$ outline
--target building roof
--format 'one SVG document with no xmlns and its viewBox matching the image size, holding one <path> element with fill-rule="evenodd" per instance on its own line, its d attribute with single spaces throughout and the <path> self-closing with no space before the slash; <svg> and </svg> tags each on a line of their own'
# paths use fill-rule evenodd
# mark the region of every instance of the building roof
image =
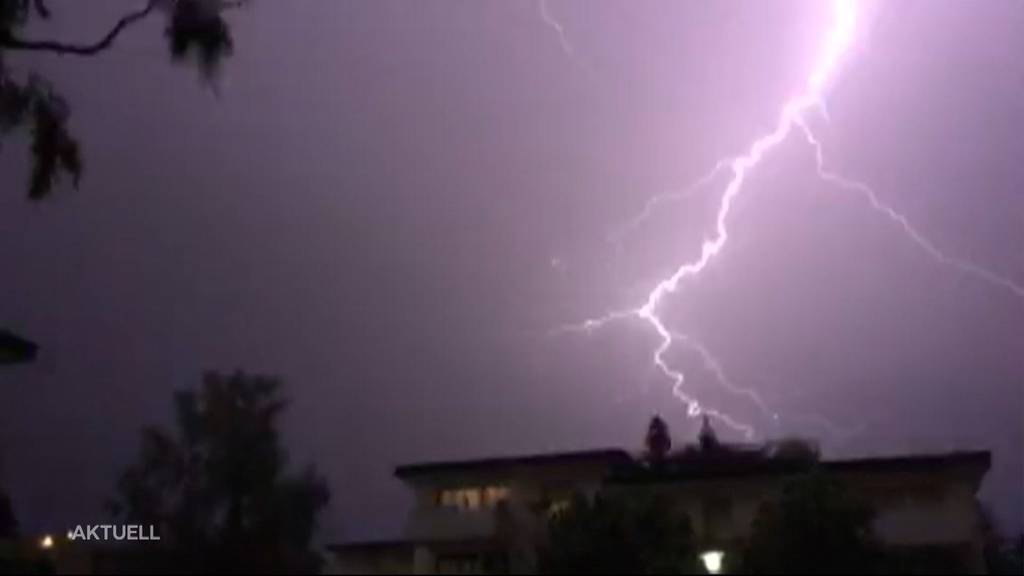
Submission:
<svg viewBox="0 0 1024 576">
<path fill-rule="evenodd" d="M 652 468 L 640 462 L 616 467 L 608 478 L 610 483 L 627 484 L 734 478 L 754 476 L 770 476 L 789 475 L 807 471 L 816 465 L 834 473 L 928 473 L 946 470 L 960 469 L 968 471 L 976 488 L 992 463 L 990 451 L 964 451 L 939 454 L 910 455 L 825 461 L 818 463 L 809 459 L 757 457 L 749 453 L 741 453 L 734 456 L 727 452 L 707 454 L 696 453 L 669 460 L 660 467 Z"/>
<path fill-rule="evenodd" d="M 745 446 L 722 445 L 722 447 L 711 451 L 689 449 L 672 454 L 660 466 L 652 467 L 621 449 L 604 449 L 489 458 L 421 463 L 400 466 L 395 469 L 395 476 L 403 480 L 440 474 L 496 471 L 513 467 L 539 467 L 557 465 L 592 463 L 609 467 L 608 482 L 621 484 L 735 478 L 751 476 L 766 476 L 789 475 L 806 471 L 816 464 L 815 460 L 802 458 L 774 457 L 764 451 Z M 824 461 L 819 464 L 826 470 L 839 473 L 873 473 L 888 472 L 923 473 L 960 468 L 968 471 L 976 486 L 992 464 L 990 451 L 962 451 L 940 454 L 925 454 Z"/>
<path fill-rule="evenodd" d="M 956 465 L 976 466 L 986 470 L 991 466 L 991 453 L 987 450 L 959 451 L 940 454 L 930 454 L 878 457 L 831 461 L 825 463 L 828 468 L 838 471 L 854 471 L 867 470 L 871 471 L 883 469 L 906 471 L 931 471 Z"/>
<path fill-rule="evenodd" d="M 597 449 L 591 450 L 490 458 L 470 460 L 441 461 L 398 466 L 395 470 L 395 476 L 404 479 L 425 475 L 442 473 L 481 471 L 513 467 L 525 467 L 592 463 L 612 466 L 630 463 L 633 459 L 627 451 L 620 449 Z"/>
</svg>

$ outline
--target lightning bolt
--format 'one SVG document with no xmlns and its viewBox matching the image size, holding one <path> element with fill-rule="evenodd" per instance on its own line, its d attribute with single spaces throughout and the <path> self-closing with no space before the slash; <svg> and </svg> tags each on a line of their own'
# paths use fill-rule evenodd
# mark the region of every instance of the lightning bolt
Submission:
<svg viewBox="0 0 1024 576">
<path fill-rule="evenodd" d="M 738 385 L 728 376 L 721 360 L 702 342 L 689 334 L 674 331 L 673 336 L 678 342 L 694 351 L 701 359 L 705 367 L 712 375 L 718 385 L 732 394 L 748 398 L 759 410 L 765 418 L 778 425 L 784 420 L 809 424 L 823 429 L 827 435 L 839 442 L 844 442 L 864 432 L 865 428 L 863 424 L 850 428 L 838 425 L 818 413 L 788 413 L 784 416 L 770 407 L 762 397 L 753 389 Z"/>
<path fill-rule="evenodd" d="M 608 241 L 614 245 L 618 253 L 623 252 L 623 241 L 636 229 L 643 225 L 654 214 L 657 207 L 665 203 L 678 201 L 710 185 L 721 172 L 730 165 L 727 161 L 722 160 L 716 163 L 715 167 L 705 175 L 682 190 L 666 192 L 649 198 L 640 212 L 608 235 Z"/>
<path fill-rule="evenodd" d="M 701 359 L 705 367 L 714 377 L 718 385 L 735 395 L 746 397 L 752 402 L 767 419 L 777 422 L 780 417 L 776 411 L 772 410 L 755 390 L 737 385 L 728 377 L 720 360 L 701 342 L 691 335 L 675 331 L 672 335 L 674 339 L 695 352 Z"/>
<path fill-rule="evenodd" d="M 853 41 L 857 26 L 857 14 L 855 0 L 833 0 L 833 18 L 822 48 L 802 91 L 784 103 L 773 130 L 753 141 L 744 154 L 718 163 L 713 170 L 682 192 L 666 194 L 651 198 L 640 213 L 609 238 L 621 249 L 621 239 L 651 216 L 657 206 L 664 202 L 678 199 L 708 185 L 726 168 L 731 172 L 716 212 L 714 234 L 704 240 L 698 258 L 678 266 L 671 275 L 657 283 L 640 306 L 630 309 L 614 311 L 575 325 L 564 326 L 556 331 L 591 332 L 614 322 L 638 319 L 648 324 L 660 340 L 652 355 L 653 365 L 673 383 L 672 393 L 686 405 L 688 416 L 708 415 L 749 437 L 753 437 L 753 427 L 718 410 L 703 405 L 683 389 L 685 381 L 683 372 L 672 367 L 665 356 L 676 342 L 696 351 L 721 386 L 733 393 L 746 396 L 774 423 L 780 419 L 753 390 L 737 386 L 727 378 L 720 362 L 701 344 L 689 336 L 669 330 L 658 312 L 663 300 L 678 291 L 684 280 L 700 275 L 725 248 L 729 239 L 728 220 L 734 201 L 741 193 L 750 174 L 772 150 L 788 138 L 795 129 L 802 133 L 815 152 L 817 174 L 823 181 L 863 195 L 873 209 L 897 225 L 908 238 L 938 263 L 952 267 L 1007 290 L 1024 299 L 1024 287 L 1007 278 L 974 263 L 947 255 L 909 223 L 907 218 L 880 200 L 874 190 L 865 184 L 845 178 L 826 169 L 822 145 L 808 126 L 805 117 L 810 111 L 829 121 L 824 97 Z M 842 430 L 820 415 L 810 414 L 799 418 L 822 426 L 837 435 L 851 436 L 860 433 L 861 429 L 851 432 Z M 564 37 L 564 30 L 556 22 L 552 23 L 542 0 L 542 17 Z"/>
<path fill-rule="evenodd" d="M 874 190 L 866 184 L 843 177 L 827 170 L 825 165 L 822 145 L 804 121 L 800 120 L 797 124 L 814 150 L 817 174 L 821 179 L 839 187 L 856 192 L 864 196 L 871 208 L 883 215 L 901 229 L 907 237 L 937 263 L 957 269 L 966 274 L 998 287 L 1004 288 L 1020 298 L 1024 298 L 1024 287 L 1010 279 L 972 262 L 951 256 L 942 251 L 911 224 L 906 217 L 880 200 Z"/>
<path fill-rule="evenodd" d="M 557 34 L 563 52 L 570 58 L 574 58 L 574 51 L 572 45 L 569 40 L 564 27 L 553 15 L 550 10 L 547 0 L 538 0 L 538 8 L 542 21 Z"/>
<path fill-rule="evenodd" d="M 609 313 L 602 317 L 587 320 L 576 326 L 563 327 L 563 330 L 591 331 L 612 322 L 634 317 L 644 321 L 654 330 L 660 341 L 652 355 L 652 360 L 657 369 L 673 383 L 672 394 L 686 405 L 688 415 L 694 417 L 705 414 L 718 420 L 749 438 L 754 434 L 753 427 L 716 409 L 705 406 L 684 390 L 685 377 L 683 372 L 671 366 L 665 356 L 677 340 L 657 312 L 664 299 L 677 291 L 684 280 L 700 274 L 725 247 L 729 238 L 727 222 L 734 201 L 741 192 L 750 172 L 759 165 L 766 154 L 785 140 L 804 113 L 812 109 L 823 109 L 823 92 L 834 76 L 842 57 L 851 46 L 856 26 L 856 14 L 853 0 L 837 0 L 834 4 L 834 20 L 827 36 L 825 44 L 803 90 L 783 106 L 774 130 L 754 141 L 745 154 L 722 163 L 732 172 L 722 196 L 715 220 L 715 232 L 712 237 L 704 240 L 699 257 L 678 267 L 672 275 L 659 282 L 650 292 L 645 302 L 637 308 Z M 560 34 L 564 32 L 560 26 L 554 26 Z"/>
</svg>

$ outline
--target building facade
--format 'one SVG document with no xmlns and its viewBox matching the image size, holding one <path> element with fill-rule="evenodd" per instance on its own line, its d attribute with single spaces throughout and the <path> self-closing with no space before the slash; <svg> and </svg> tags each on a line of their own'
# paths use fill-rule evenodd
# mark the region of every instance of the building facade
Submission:
<svg viewBox="0 0 1024 576">
<path fill-rule="evenodd" d="M 719 445 L 712 439 L 665 456 L 664 464 L 652 468 L 649 458 L 614 449 L 398 466 L 395 474 L 415 495 L 401 539 L 389 542 L 351 543 L 331 546 L 334 573 L 535 573 L 538 546 L 544 542 L 549 517 L 568 507 L 575 494 L 590 498 L 600 490 L 625 495 L 656 492 L 670 496 L 676 511 L 689 517 L 699 549 L 728 556 L 741 549 L 761 505 L 778 496 L 787 480 L 807 470 L 807 459 L 775 456 L 772 446 Z M 962 452 L 937 455 L 919 455 L 820 462 L 817 468 L 854 488 L 875 510 L 874 531 L 883 543 L 914 557 L 932 559 L 940 570 L 953 564 L 971 572 L 984 571 L 977 490 L 990 464 L 989 452 Z"/>
</svg>

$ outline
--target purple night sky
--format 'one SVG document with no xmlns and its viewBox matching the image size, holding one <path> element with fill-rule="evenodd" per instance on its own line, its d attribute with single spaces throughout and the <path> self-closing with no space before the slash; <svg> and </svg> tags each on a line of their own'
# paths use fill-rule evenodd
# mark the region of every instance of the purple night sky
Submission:
<svg viewBox="0 0 1024 576">
<path fill-rule="evenodd" d="M 4 263 L 0 322 L 44 345 L 37 364 L 0 372 L 0 477 L 27 528 L 54 530 L 101 520 L 118 471 L 134 456 L 141 425 L 171 420 L 171 391 L 198 383 L 203 369 L 236 369 L 280 375 L 292 400 L 285 431 L 295 463 L 313 459 L 330 480 L 333 500 L 323 519 L 325 540 L 391 535 L 409 501 L 390 469 L 408 461 L 610 446 L 638 447 L 651 413 L 662 413 L 680 443 L 697 429 L 650 360 L 659 336 L 638 319 L 612 324 L 590 334 L 552 333 L 560 326 L 640 304 L 658 281 L 697 256 L 712 227 L 727 175 L 658 210 L 640 226 L 619 233 L 653 195 L 681 190 L 773 128 L 782 104 L 804 85 L 831 18 L 828 3 L 547 0 L 548 21 L 537 1 L 260 2 L 229 16 L 236 48 L 214 90 L 191 69 L 169 63 L 158 18 L 131 29 L 112 51 L 92 59 L 8 56 L 9 64 L 42 70 L 69 99 L 87 168 L 79 191 L 63 187 L 41 204 L 25 200 L 28 152 L 24 137 L 5 140 L 0 159 L 0 258 Z M 780 416 L 767 419 L 750 399 L 721 388 L 711 367 L 692 348 L 674 346 L 665 357 L 687 374 L 686 391 L 756 428 L 759 440 L 790 433 L 818 437 L 830 457 L 989 448 L 995 459 L 982 494 L 1009 530 L 1024 525 L 1024 296 L 934 259 L 858 194 L 817 178 L 813 149 L 795 132 L 752 172 L 729 217 L 730 243 L 707 269 L 663 302 L 661 317 L 704 344 L 733 384 L 755 390 Z M 828 95 L 828 119 L 811 118 L 831 170 L 867 183 L 941 251 L 1024 286 L 1024 4 L 1012 1 L 964 2 L 922 0 L 863 5 L 857 37 Z M 132 2 L 53 2 L 58 19 L 39 33 L 85 39 L 100 35 Z"/>
</svg>

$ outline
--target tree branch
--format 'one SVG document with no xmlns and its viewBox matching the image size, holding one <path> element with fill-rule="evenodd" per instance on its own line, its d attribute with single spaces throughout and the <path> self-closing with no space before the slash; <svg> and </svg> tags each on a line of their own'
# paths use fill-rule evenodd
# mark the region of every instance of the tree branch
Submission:
<svg viewBox="0 0 1024 576">
<path fill-rule="evenodd" d="M 145 18 L 156 8 L 157 0 L 149 0 L 145 6 L 139 10 L 122 17 L 106 35 L 95 43 L 82 45 L 64 43 L 57 41 L 35 41 L 19 39 L 9 34 L 5 36 L 0 35 L 0 48 L 13 50 L 50 52 L 64 55 L 89 56 L 94 55 L 111 47 L 115 39 L 128 27 Z"/>
</svg>

